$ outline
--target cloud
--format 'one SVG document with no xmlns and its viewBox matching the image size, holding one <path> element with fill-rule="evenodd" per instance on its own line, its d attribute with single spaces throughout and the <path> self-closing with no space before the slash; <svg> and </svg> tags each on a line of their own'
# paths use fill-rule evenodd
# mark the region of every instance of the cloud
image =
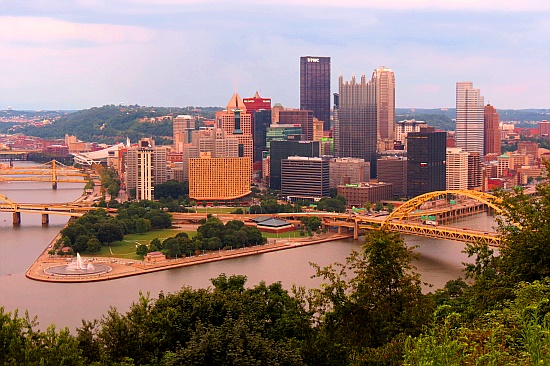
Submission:
<svg viewBox="0 0 550 366">
<path fill-rule="evenodd" d="M 550 10 L 550 3 L 546 0 L 526 0 L 522 1 L 512 0 L 345 0 L 341 1 L 327 0 L 263 0 L 260 4 L 263 6 L 276 5 L 280 7 L 310 7 L 318 9 L 319 7 L 340 8 L 373 9 L 398 11 L 415 10 L 427 10 L 431 11 L 444 10 L 507 11 L 527 12 L 530 11 L 546 11 Z M 196 5 L 201 4 L 209 6 L 211 4 L 218 6 L 235 5 L 235 1 L 225 0 L 208 1 L 200 0 L 123 0 L 123 3 L 135 6 L 151 5 L 160 6 L 175 6 Z M 241 0 L 237 3 L 241 9 L 253 6 L 259 6 L 257 1 L 253 0 Z"/>
<path fill-rule="evenodd" d="M 148 42 L 152 37 L 154 32 L 147 29 L 135 26 L 104 24 L 95 24 L 77 23 L 45 17 L 27 17 L 5 16 L 0 18 L 0 42 L 14 43 L 20 45 L 29 45 L 34 46 L 47 45 L 51 47 L 52 44 L 59 45 L 68 44 L 72 46 L 83 46 Z"/>
</svg>

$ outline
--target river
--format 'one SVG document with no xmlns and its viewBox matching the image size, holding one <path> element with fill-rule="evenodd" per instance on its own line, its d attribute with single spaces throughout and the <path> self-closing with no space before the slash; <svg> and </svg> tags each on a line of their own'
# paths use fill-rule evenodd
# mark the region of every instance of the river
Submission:
<svg viewBox="0 0 550 366">
<path fill-rule="evenodd" d="M 112 305 L 124 313 L 138 297 L 140 292 L 156 298 L 161 290 L 165 293 L 179 291 L 183 286 L 202 288 L 210 286 L 210 279 L 222 273 L 247 275 L 247 285 L 252 286 L 262 281 L 269 283 L 280 281 L 287 290 L 294 284 L 311 288 L 319 285 L 321 280 L 310 278 L 315 273 L 309 262 L 324 266 L 334 262 L 344 262 L 351 251 L 360 249 L 362 241 L 342 240 L 276 252 L 165 271 L 103 282 L 71 284 L 38 282 L 26 278 L 24 273 L 68 220 L 62 217 L 50 216 L 50 224 L 46 227 L 41 226 L 41 216 L 34 214 L 22 214 L 22 225 L 13 228 L 11 213 L 0 213 L 0 306 L 4 306 L 8 312 L 19 308 L 21 315 L 27 309 L 31 317 L 38 316 L 39 329 L 44 329 L 53 322 L 57 328 L 68 326 L 73 332 L 81 323 L 81 319 L 91 320 L 100 318 Z M 421 257 L 415 264 L 424 281 L 433 285 L 423 287 L 426 292 L 443 287 L 448 280 L 464 277 L 461 264 L 469 259 L 462 252 L 465 244 L 457 242 L 408 236 L 404 239 L 408 245 L 419 246 L 414 250 Z M 83 187 L 69 184 L 60 184 L 58 190 L 52 190 L 50 184 L 33 182 L 13 183 L 1 182 L 0 193 L 17 202 L 54 202 L 59 203 L 72 201 L 80 196 Z M 464 227 L 490 229 L 492 222 L 490 217 L 482 215 L 464 221 L 459 224 Z"/>
</svg>

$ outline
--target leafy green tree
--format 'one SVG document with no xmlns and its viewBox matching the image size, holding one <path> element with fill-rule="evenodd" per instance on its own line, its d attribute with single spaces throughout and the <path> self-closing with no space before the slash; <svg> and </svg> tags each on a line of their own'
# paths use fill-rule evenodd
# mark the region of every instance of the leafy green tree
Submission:
<svg viewBox="0 0 550 366">
<path fill-rule="evenodd" d="M 374 206 L 374 211 L 382 211 L 384 208 L 383 204 L 380 202 L 376 202 Z"/>
<path fill-rule="evenodd" d="M 320 289 L 315 290 L 312 302 L 316 307 L 316 313 L 321 314 L 319 331 L 339 346 L 334 352 L 345 350 L 348 355 L 355 353 L 365 363 L 375 362 L 369 355 L 375 357 L 393 342 L 405 335 L 418 335 L 430 318 L 432 308 L 431 301 L 422 293 L 420 278 L 413 270 L 411 263 L 414 257 L 411 250 L 405 246 L 403 239 L 398 234 L 381 231 L 373 231 L 368 234 L 365 246 L 361 253 L 355 252 L 348 258 L 345 264 L 336 264 L 323 268 L 316 266 L 317 276 L 328 282 Z M 397 345 L 391 351 L 398 355 L 401 351 Z"/>
<path fill-rule="evenodd" d="M 99 225 L 98 229 L 97 238 L 100 242 L 106 244 L 122 240 L 124 236 L 123 237 L 123 232 L 119 223 L 112 221 L 107 221 Z"/>
<path fill-rule="evenodd" d="M 527 195 L 522 188 L 516 187 L 511 191 L 501 191 L 496 194 L 501 198 L 504 209 L 503 218 L 498 220 L 499 227 L 502 237 L 501 255 L 502 259 L 502 271 L 515 282 L 540 280 L 550 275 L 550 182 L 546 181 L 536 186 L 536 196 Z M 550 161 L 545 162 L 546 170 L 550 170 Z"/>
<path fill-rule="evenodd" d="M 136 233 L 142 234 L 150 230 L 151 226 L 151 225 L 150 221 L 144 218 L 140 218 L 135 221 Z"/>
<path fill-rule="evenodd" d="M 90 253 L 95 253 L 100 251 L 101 249 L 101 243 L 96 237 L 92 237 L 87 241 L 86 246 L 86 251 Z"/>
<path fill-rule="evenodd" d="M 87 242 L 89 241 L 90 237 L 86 235 L 81 235 L 79 236 L 78 236 L 75 242 L 72 247 L 74 252 L 78 253 L 82 253 L 86 251 L 87 249 Z"/>
<path fill-rule="evenodd" d="M 144 257 L 146 256 L 148 252 L 148 248 L 147 245 L 143 244 L 140 244 L 136 249 L 136 254 L 142 257 Z"/>
</svg>

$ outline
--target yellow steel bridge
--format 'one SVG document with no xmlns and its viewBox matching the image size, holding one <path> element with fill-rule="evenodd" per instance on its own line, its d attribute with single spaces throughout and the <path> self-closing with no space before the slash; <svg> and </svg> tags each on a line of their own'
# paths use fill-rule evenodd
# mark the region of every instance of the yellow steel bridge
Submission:
<svg viewBox="0 0 550 366">
<path fill-rule="evenodd" d="M 480 241 L 492 246 L 500 246 L 500 238 L 499 233 L 440 225 L 435 226 L 426 224 L 419 220 L 421 215 L 436 215 L 452 210 L 453 205 L 447 203 L 457 198 L 467 198 L 484 205 L 498 214 L 502 211 L 499 206 L 500 200 L 496 197 L 486 193 L 468 190 L 448 190 L 431 192 L 416 197 L 399 206 L 391 213 L 385 216 L 373 216 L 319 212 L 295 213 L 279 213 L 278 217 L 297 220 L 304 216 L 316 216 L 322 219 L 323 225 L 336 227 L 340 230 L 346 228 L 353 230 L 354 238 L 358 238 L 359 230 L 370 230 L 383 229 L 407 234 L 466 242 Z M 447 202 L 446 208 L 426 205 L 431 202 Z"/>
<path fill-rule="evenodd" d="M 52 182 L 52 189 L 57 189 L 57 183 L 85 183 L 85 178 L 89 175 L 78 170 L 53 160 L 49 162 L 42 165 L 22 168 L 14 168 L 0 169 L 0 182 L 7 181 L 9 182 L 14 181 Z"/>
</svg>

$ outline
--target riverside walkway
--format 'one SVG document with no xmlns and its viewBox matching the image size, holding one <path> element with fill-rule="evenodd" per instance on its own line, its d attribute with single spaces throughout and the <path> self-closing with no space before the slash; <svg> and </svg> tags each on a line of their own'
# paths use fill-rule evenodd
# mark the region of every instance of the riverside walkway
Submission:
<svg viewBox="0 0 550 366">
<path fill-rule="evenodd" d="M 347 235 L 329 233 L 307 238 L 279 239 L 269 244 L 232 250 L 225 250 L 215 251 L 201 255 L 177 259 L 168 259 L 164 261 L 155 263 L 147 263 L 142 261 L 103 257 L 87 258 L 93 264 L 105 264 L 112 268 L 109 272 L 100 274 L 82 275 L 56 275 L 48 274 L 46 270 L 53 267 L 65 265 L 70 263 L 67 259 L 51 257 L 48 253 L 50 248 L 46 248 L 33 264 L 26 272 L 26 277 L 34 280 L 48 282 L 74 283 L 104 281 L 178 268 L 260 254 L 283 250 L 353 237 L 351 234 Z M 55 243 L 57 236 L 51 243 Z"/>
</svg>

